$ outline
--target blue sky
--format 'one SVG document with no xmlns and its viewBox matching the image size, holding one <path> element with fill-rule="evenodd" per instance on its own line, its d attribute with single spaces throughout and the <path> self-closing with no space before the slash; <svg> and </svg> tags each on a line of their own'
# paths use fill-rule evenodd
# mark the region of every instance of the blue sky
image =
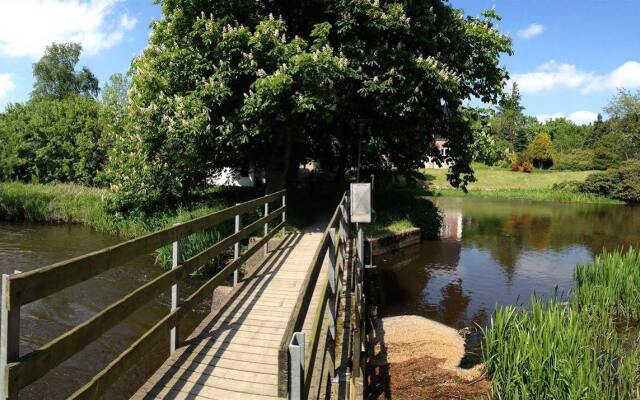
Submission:
<svg viewBox="0 0 640 400">
<path fill-rule="evenodd" d="M 134 56 L 139 54 L 147 44 L 150 22 L 161 17 L 161 9 L 150 0 L 0 0 L 0 110 L 3 110 L 7 103 L 24 101 L 28 99 L 33 86 L 32 65 L 43 54 L 45 46 L 54 41 L 78 41 L 83 44 L 84 50 L 79 64 L 88 66 L 96 75 L 102 85 L 110 75 L 117 72 L 126 73 Z"/>
<path fill-rule="evenodd" d="M 520 85 L 527 114 L 548 118 L 552 116 L 566 116 L 580 123 L 590 122 L 615 94 L 617 86 L 640 90 L 640 30 L 637 19 L 640 14 L 640 0 L 452 0 L 452 4 L 474 15 L 494 6 L 503 17 L 498 28 L 512 36 L 515 54 L 502 60 L 514 79 Z M 161 17 L 159 8 L 149 0 L 12 0 L 1 0 L 0 5 L 0 111 L 7 103 L 27 100 L 32 87 L 32 65 L 42 54 L 45 45 L 53 41 L 81 41 L 85 49 L 80 64 L 88 66 L 98 77 L 102 84 L 113 72 L 127 72 L 132 58 L 142 50 L 147 42 L 150 21 Z"/>
</svg>

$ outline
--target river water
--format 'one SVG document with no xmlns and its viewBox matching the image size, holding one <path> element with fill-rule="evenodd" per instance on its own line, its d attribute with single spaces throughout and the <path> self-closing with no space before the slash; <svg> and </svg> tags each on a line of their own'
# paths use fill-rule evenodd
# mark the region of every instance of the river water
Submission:
<svg viewBox="0 0 640 400">
<path fill-rule="evenodd" d="M 21 354 L 26 354 L 89 318 L 102 309 L 160 274 L 162 270 L 155 264 L 153 255 L 146 255 L 91 279 L 21 308 Z M 0 273 L 11 273 L 15 270 L 28 271 L 77 256 L 118 243 L 121 239 L 77 225 L 49 225 L 19 224 L 0 222 Z M 20 399 L 60 399 L 66 397 L 92 377 L 168 312 L 170 299 L 168 292 L 135 312 L 122 323 L 112 329 L 101 338 L 20 393 Z M 166 343 L 159 343 L 158 349 L 144 359 L 123 378 L 105 397 L 111 399 L 128 398 L 154 369 L 168 352 L 168 338 Z M 187 293 L 193 288 L 186 288 Z"/>
<path fill-rule="evenodd" d="M 444 217 L 440 240 L 427 240 L 407 250 L 377 260 L 382 294 L 382 315 L 387 316 L 410 314 L 422 315 L 458 329 L 475 325 L 486 326 L 498 305 L 511 304 L 527 305 L 533 293 L 545 297 L 557 295 L 566 296 L 571 287 L 573 273 L 577 263 L 590 261 L 604 249 L 612 250 L 640 244 L 640 207 L 632 206 L 577 204 L 462 198 L 432 198 Z"/>
</svg>

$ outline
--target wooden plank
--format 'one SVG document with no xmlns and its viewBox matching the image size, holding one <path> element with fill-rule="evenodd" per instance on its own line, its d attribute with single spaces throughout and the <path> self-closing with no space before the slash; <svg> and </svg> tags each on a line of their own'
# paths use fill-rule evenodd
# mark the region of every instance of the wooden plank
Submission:
<svg viewBox="0 0 640 400">
<path fill-rule="evenodd" d="M 168 271 L 112 304 L 91 318 L 36 350 L 20 358 L 17 363 L 12 363 L 8 370 L 8 378 L 12 389 L 21 389 L 43 376 L 52 369 L 84 348 L 163 291 L 168 290 L 171 285 L 187 276 L 209 260 L 222 252 L 236 241 L 248 236 L 255 231 L 261 228 L 265 221 L 272 220 L 285 210 L 279 209 L 268 216 L 249 225 L 239 232 L 231 235 L 183 263 L 183 265 Z M 216 273 L 216 282 L 220 282 L 226 277 Z M 228 270 L 229 266 L 222 269 Z"/>
<path fill-rule="evenodd" d="M 10 278 L 11 284 L 10 308 L 15 308 L 50 295 L 65 288 L 74 285 L 122 264 L 141 255 L 147 254 L 156 249 L 214 225 L 232 218 L 237 214 L 243 214 L 267 202 L 272 201 L 284 195 L 286 191 L 281 191 L 276 193 L 256 199 L 180 224 L 85 255 L 31 271 L 15 275 Z"/>
<path fill-rule="evenodd" d="M 185 317 L 202 298 L 212 290 L 237 267 L 252 255 L 267 241 L 284 226 L 286 222 L 282 222 L 267 235 L 257 242 L 237 259 L 230 263 L 198 289 L 173 312 L 169 314 L 162 319 L 133 344 L 122 353 L 105 368 L 95 376 L 86 384 L 72 395 L 70 399 L 95 399 L 105 392 L 107 388 L 114 383 L 116 379 L 130 368 L 160 340 L 163 334 L 168 335 L 170 326 L 174 326 L 179 320 Z"/>
</svg>

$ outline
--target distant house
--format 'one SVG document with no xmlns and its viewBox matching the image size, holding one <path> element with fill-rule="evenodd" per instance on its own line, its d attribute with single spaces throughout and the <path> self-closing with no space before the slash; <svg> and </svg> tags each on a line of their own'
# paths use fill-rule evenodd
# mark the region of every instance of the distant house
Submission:
<svg viewBox="0 0 640 400">
<path fill-rule="evenodd" d="M 449 142 L 445 139 L 437 138 L 436 137 L 435 144 L 440 153 L 441 157 L 444 161 L 440 164 L 437 162 L 435 157 L 429 157 L 429 160 L 425 164 L 425 168 L 439 169 L 443 169 L 448 168 L 454 165 L 455 161 L 449 156 L 449 148 L 447 144 Z"/>
<path fill-rule="evenodd" d="M 260 183 L 264 183 L 264 179 L 261 175 L 256 173 L 253 171 L 249 171 L 248 175 L 244 175 L 238 170 L 230 168 L 223 168 L 222 170 L 207 178 L 207 184 L 211 185 L 220 186 L 252 187 L 254 187 Z"/>
</svg>

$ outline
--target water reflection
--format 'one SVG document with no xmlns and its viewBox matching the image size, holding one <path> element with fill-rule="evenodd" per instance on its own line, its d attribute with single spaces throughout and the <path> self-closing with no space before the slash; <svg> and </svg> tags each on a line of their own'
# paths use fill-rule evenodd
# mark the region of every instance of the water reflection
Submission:
<svg viewBox="0 0 640 400">
<path fill-rule="evenodd" d="M 459 328 L 475 323 L 484 325 L 495 309 L 496 304 L 527 304 L 532 293 L 547 297 L 557 294 L 566 295 L 571 288 L 572 276 L 576 263 L 588 261 L 603 250 L 638 245 L 640 238 L 640 208 L 631 206 L 543 203 L 537 202 L 447 198 L 433 199 L 443 214 L 443 226 L 439 240 L 426 241 L 412 249 L 378 260 L 383 291 L 383 311 L 384 315 L 419 314 Z"/>
</svg>

